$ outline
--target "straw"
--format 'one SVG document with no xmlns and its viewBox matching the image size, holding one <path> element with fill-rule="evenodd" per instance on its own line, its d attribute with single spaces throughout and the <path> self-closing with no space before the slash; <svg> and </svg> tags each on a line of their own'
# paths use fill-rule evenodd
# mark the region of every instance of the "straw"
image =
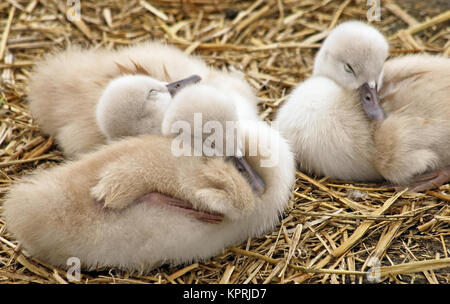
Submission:
<svg viewBox="0 0 450 304">
<path fill-rule="evenodd" d="M 369 7 L 365 0 L 342 1 L 288 0 L 222 0 L 181 0 L 81 1 L 81 18 L 67 18 L 65 1 L 47 0 L 9 0 L 0 2 L 0 212 L 9 187 L 23 176 L 35 170 L 55 166 L 65 159 L 51 137 L 40 131 L 27 106 L 27 89 L 30 72 L 36 62 L 49 52 L 66 48 L 69 44 L 102 48 L 112 48 L 157 38 L 179 47 L 187 53 L 202 57 L 208 64 L 220 69 L 232 68 L 242 72 L 258 94 L 260 117 L 270 122 L 295 85 L 311 75 L 315 55 L 323 40 L 334 26 L 346 20 L 366 20 Z M 330 180 L 326 177 L 318 177 L 297 171 L 295 186 L 279 225 L 240 244 L 236 244 L 209 259 L 179 266 L 164 265 L 145 274 L 109 269 L 82 271 L 80 283 L 147 283 L 151 284 L 264 283 L 368 283 L 368 273 L 378 273 L 381 283 L 450 283 L 450 216 L 449 211 L 450 185 L 421 194 L 413 194 L 374 184 Z M 381 20 L 372 22 L 388 37 L 392 57 L 413 53 L 450 54 L 449 9 L 442 1 L 391 1 L 381 1 Z M 4 219 L 0 215 L 0 283 L 71 283 L 65 271 L 28 255 L 9 232 Z M 134 68 L 140 70 L 139 62 L 134 62 Z"/>
</svg>

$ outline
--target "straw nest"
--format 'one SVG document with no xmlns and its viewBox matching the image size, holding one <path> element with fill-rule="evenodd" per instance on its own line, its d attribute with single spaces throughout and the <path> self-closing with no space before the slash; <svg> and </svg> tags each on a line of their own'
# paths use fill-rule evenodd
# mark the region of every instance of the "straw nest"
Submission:
<svg viewBox="0 0 450 304">
<path fill-rule="evenodd" d="M 185 0 L 81 1 L 81 20 L 71 22 L 66 17 L 66 1 L 40 0 L 7 0 L 0 3 L 0 79 L 0 212 L 7 188 L 20 177 L 38 167 L 51 167 L 64 160 L 51 138 L 41 133 L 31 117 L 25 101 L 28 75 L 35 62 L 45 53 L 66 47 L 69 43 L 110 48 L 156 38 L 175 44 L 189 53 L 199 54 L 210 64 L 219 68 L 234 67 L 244 72 L 248 80 L 259 92 L 261 116 L 270 121 L 293 87 L 310 75 L 314 56 L 328 30 L 343 20 L 354 19 L 366 20 L 367 11 L 366 0 L 351 1 L 275 0 L 242 1 L 234 0 Z M 380 261 L 379 268 L 375 268 L 384 283 L 449 283 L 450 185 L 422 194 L 413 195 L 372 184 L 358 184 L 310 176 L 298 172 L 293 194 L 280 225 L 266 234 L 230 248 L 208 261 L 176 267 L 164 266 L 144 276 L 112 269 L 81 274 L 81 283 L 368 283 L 367 272 Z M 417 52 L 450 55 L 450 5 L 448 1 L 396 1 L 382 1 L 381 21 L 375 23 L 389 38 L 392 56 Z M 0 218 L 0 283 L 68 283 L 66 272 L 26 255 L 8 232 L 4 219 Z"/>
</svg>

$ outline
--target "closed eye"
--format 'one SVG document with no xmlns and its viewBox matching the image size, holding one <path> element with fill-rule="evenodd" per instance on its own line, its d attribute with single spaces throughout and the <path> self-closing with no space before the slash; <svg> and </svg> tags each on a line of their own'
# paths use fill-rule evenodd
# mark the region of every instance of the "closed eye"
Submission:
<svg viewBox="0 0 450 304">
<path fill-rule="evenodd" d="M 159 93 L 159 91 L 155 89 L 152 89 L 148 92 L 147 99 L 155 96 Z"/>
<path fill-rule="evenodd" d="M 355 75 L 355 73 L 353 69 L 350 64 L 346 63 L 345 62 L 344 69 L 347 73 L 353 73 L 351 74 Z"/>
</svg>

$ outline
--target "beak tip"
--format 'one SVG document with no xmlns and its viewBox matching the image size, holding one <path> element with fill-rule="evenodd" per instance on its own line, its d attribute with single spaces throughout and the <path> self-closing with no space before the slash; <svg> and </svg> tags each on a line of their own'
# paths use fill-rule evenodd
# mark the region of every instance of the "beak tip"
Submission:
<svg viewBox="0 0 450 304">
<path fill-rule="evenodd" d="M 239 164 L 238 165 L 241 169 L 240 171 L 245 175 L 253 191 L 256 195 L 260 196 L 265 193 L 266 187 L 264 180 L 260 177 L 260 176 L 251 166 L 245 159 L 245 158 L 241 156 L 239 157 L 234 157 L 235 163 Z"/>
<path fill-rule="evenodd" d="M 265 184 L 262 180 L 259 182 L 260 181 L 252 183 L 252 187 L 255 193 L 259 196 L 263 195 L 264 194 L 266 189 Z"/>
</svg>

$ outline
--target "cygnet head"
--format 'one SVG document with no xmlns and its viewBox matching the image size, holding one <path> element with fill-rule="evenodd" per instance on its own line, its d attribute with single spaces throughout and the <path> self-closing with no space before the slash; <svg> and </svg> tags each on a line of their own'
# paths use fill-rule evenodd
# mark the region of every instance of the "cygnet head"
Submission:
<svg viewBox="0 0 450 304">
<path fill-rule="evenodd" d="M 127 75 L 116 78 L 108 84 L 99 100 L 96 110 L 96 120 L 99 127 L 103 134 L 110 140 L 128 136 L 134 136 L 144 134 L 160 133 L 160 128 L 163 115 L 176 93 L 186 86 L 193 83 L 200 81 L 200 77 L 195 75 L 189 77 L 185 79 L 170 83 L 160 81 L 148 76 L 140 75 Z"/>
<path fill-rule="evenodd" d="M 365 102 L 364 99 L 377 99 L 376 93 L 382 84 L 382 71 L 384 63 L 388 56 L 389 46 L 385 38 L 378 30 L 371 26 L 358 21 L 349 21 L 341 24 L 332 30 L 324 42 L 315 59 L 313 74 L 317 76 L 324 76 L 333 80 L 343 87 L 349 90 L 360 90 L 361 102 Z"/>
<path fill-rule="evenodd" d="M 202 84 L 196 84 L 188 87 L 179 92 L 167 109 L 162 124 L 162 134 L 167 135 L 180 134 L 174 140 L 180 140 L 183 147 L 178 153 L 185 155 L 190 155 L 199 156 L 199 155 L 224 157 L 233 162 L 235 166 L 247 179 L 255 192 L 260 195 L 264 193 L 265 187 L 264 182 L 256 172 L 249 164 L 244 157 L 244 148 L 241 140 L 239 140 L 239 128 L 238 115 L 236 109 L 227 92 L 214 86 Z"/>
</svg>

